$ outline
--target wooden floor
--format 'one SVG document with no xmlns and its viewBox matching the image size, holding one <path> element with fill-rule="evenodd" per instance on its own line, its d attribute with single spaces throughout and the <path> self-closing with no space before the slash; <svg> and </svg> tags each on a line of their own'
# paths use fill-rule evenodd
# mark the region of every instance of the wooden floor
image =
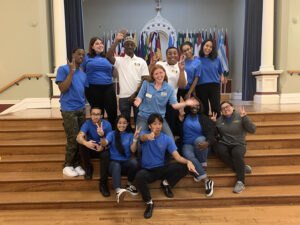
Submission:
<svg viewBox="0 0 300 225">
<path fill-rule="evenodd" d="M 162 208 L 155 210 L 152 219 L 146 220 L 142 217 L 144 209 L 128 209 L 120 208 L 112 210 L 101 209 L 97 210 L 87 209 L 60 209 L 56 210 L 51 209 L 43 210 L 20 210 L 0 211 L 0 224 L 7 225 L 88 225 L 96 224 L 103 225 L 138 225 L 142 224 L 155 225 L 238 225 L 300 225 L 300 205 L 283 205 L 281 206 L 258 206 L 253 207 L 249 206 L 206 208 L 178 208 L 174 209 Z"/>
</svg>

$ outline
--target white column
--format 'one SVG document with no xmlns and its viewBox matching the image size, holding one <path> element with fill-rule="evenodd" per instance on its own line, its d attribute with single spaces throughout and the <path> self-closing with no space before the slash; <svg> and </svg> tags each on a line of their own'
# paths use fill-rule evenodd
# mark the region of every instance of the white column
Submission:
<svg viewBox="0 0 300 225">
<path fill-rule="evenodd" d="M 54 57 L 55 57 L 54 61 L 55 71 L 55 75 L 59 66 L 66 64 L 67 53 L 66 48 L 66 43 L 65 22 L 64 1 L 62 0 L 53 0 L 53 19 L 54 35 L 53 40 L 54 38 Z"/>
<path fill-rule="evenodd" d="M 274 28 L 274 0 L 263 0 L 263 8 L 262 23 L 262 27 L 261 48 L 261 62 L 260 71 L 274 71 L 273 58 Z"/>
<path fill-rule="evenodd" d="M 66 45 L 65 19 L 64 4 L 64 0 L 53 0 L 53 11 L 52 9 L 53 15 L 52 14 L 53 21 L 53 32 L 54 54 L 54 73 L 48 74 L 47 74 L 49 78 L 51 81 L 52 90 L 51 103 L 51 107 L 53 108 L 61 106 L 59 102 L 60 92 L 55 82 L 56 77 L 56 73 L 59 66 L 67 64 L 66 60 L 67 56 Z"/>
<path fill-rule="evenodd" d="M 254 102 L 260 104 L 279 104 L 278 80 L 279 75 L 284 71 L 280 70 L 274 70 L 273 60 L 274 46 L 273 47 L 274 39 L 274 0 L 263 0 L 263 7 L 262 26 L 261 49 L 261 63 L 259 71 L 252 72 L 256 79 L 256 92 L 254 96 Z"/>
</svg>

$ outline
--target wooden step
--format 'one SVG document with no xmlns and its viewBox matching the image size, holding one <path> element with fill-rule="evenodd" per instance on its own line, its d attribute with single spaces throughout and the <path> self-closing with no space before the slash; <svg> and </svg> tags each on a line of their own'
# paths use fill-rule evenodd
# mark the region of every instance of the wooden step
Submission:
<svg viewBox="0 0 300 225">
<path fill-rule="evenodd" d="M 247 135 L 246 137 L 247 145 L 247 149 L 270 149 L 291 148 L 298 148 L 300 145 L 300 134 L 270 134 L 266 135 Z"/>
<path fill-rule="evenodd" d="M 39 154 L 64 154 L 65 152 L 65 145 L 64 143 L 56 144 L 50 143 L 52 144 L 44 145 L 16 145 L 14 142 L 14 145 L 2 145 L 2 140 L 0 143 L 0 156 L 7 155 L 25 155 L 30 154 L 28 155 Z"/>
<path fill-rule="evenodd" d="M 255 123 L 257 127 L 256 134 L 255 132 L 256 135 L 265 134 L 299 134 L 300 132 L 300 121 L 257 121 Z"/>
<path fill-rule="evenodd" d="M 251 120 L 255 122 L 272 121 L 300 121 L 300 112 L 294 112 L 290 111 L 284 112 L 269 112 L 265 111 L 267 112 L 249 112 L 247 113 Z"/>
<path fill-rule="evenodd" d="M 239 194 L 232 193 L 232 187 L 215 188 L 214 193 L 212 197 L 206 197 L 204 193 L 204 188 L 173 188 L 174 198 L 167 198 L 160 189 L 152 189 L 151 192 L 152 197 L 155 203 L 155 207 L 178 207 L 179 204 L 182 207 L 210 207 L 240 205 L 277 204 L 296 203 L 300 203 L 300 189 L 298 185 L 280 185 L 278 186 L 247 186 L 245 190 Z M 50 191 L 46 192 L 0 192 L 0 209 L 28 209 L 45 208 L 49 209 L 53 208 L 57 209 L 66 208 L 103 208 L 138 207 L 144 207 L 144 203 L 141 199 L 141 195 L 135 196 L 128 194 L 125 196 L 124 201 L 117 205 L 114 193 L 111 193 L 111 196 L 106 198 L 101 195 L 96 189 L 92 191 L 58 191 L 54 192 Z"/>
<path fill-rule="evenodd" d="M 45 149 L 45 154 L 33 154 L 31 155 L 27 154 L 23 154 L 1 155 L 0 166 L 0 171 L 5 172 L 13 172 L 50 171 L 60 171 L 64 161 L 65 156 L 63 152 L 59 154 L 47 154 L 47 150 Z M 300 165 L 300 148 L 296 149 L 282 149 L 260 150 L 247 150 L 245 158 L 245 163 L 254 166 L 263 166 L 286 165 Z M 227 167 L 218 158 L 212 155 L 213 156 L 209 156 L 207 161 L 209 167 Z M 99 169 L 99 159 L 92 159 L 92 163 L 94 164 L 95 171 Z"/>
<path fill-rule="evenodd" d="M 13 131 L 20 130 L 18 131 L 31 130 L 46 130 L 59 129 L 63 129 L 63 120 L 60 118 L 38 118 L 18 119 L 19 118 L 13 119 L 8 119 L 1 117 L 0 118 L 0 131 Z"/>
<path fill-rule="evenodd" d="M 0 192 L 15 191 L 60 191 L 93 190 L 98 189 L 99 175 L 99 170 L 94 170 L 94 176 L 92 180 L 84 180 L 83 176 L 75 177 L 68 177 L 62 174 L 62 169 L 59 171 L 35 172 L 0 172 Z M 246 181 L 247 185 L 266 185 L 266 186 L 283 184 L 288 185 L 300 185 L 300 165 L 293 165 L 291 166 L 272 166 L 252 167 L 252 174 L 246 174 Z M 230 187 L 234 185 L 236 181 L 236 175 L 230 168 L 208 168 L 207 173 L 210 178 L 214 180 L 216 187 Z M 191 175 L 184 178 L 178 183 L 177 187 L 204 187 L 202 182 L 195 183 Z M 155 188 L 159 187 L 159 180 L 155 183 L 150 185 L 151 188 Z M 123 185 L 126 185 L 126 177 L 123 177 Z M 109 180 L 109 184 L 112 189 L 111 182 L 111 177 Z"/>
</svg>

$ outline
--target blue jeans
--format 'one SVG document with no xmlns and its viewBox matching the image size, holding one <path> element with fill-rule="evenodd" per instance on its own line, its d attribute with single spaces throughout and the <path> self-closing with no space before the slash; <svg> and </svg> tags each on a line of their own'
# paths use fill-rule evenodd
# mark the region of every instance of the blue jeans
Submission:
<svg viewBox="0 0 300 225">
<path fill-rule="evenodd" d="M 199 175 L 193 174 L 199 179 L 204 179 L 208 176 L 203 168 L 202 164 L 205 164 L 207 159 L 208 149 L 209 148 L 203 149 L 205 150 L 201 150 L 196 146 L 201 142 L 207 141 L 205 140 L 207 139 L 203 136 L 200 136 L 195 139 L 193 144 L 184 144 L 182 148 L 182 153 L 185 158 L 189 160 L 194 164 L 195 168 Z"/>
<path fill-rule="evenodd" d="M 110 163 L 109 167 L 109 171 L 112 176 L 112 178 L 113 188 L 116 189 L 121 187 L 121 175 L 127 175 L 128 179 L 128 181 L 132 183 L 138 170 L 138 163 L 136 159 L 132 158 L 126 161 L 118 161 L 112 160 Z"/>
<path fill-rule="evenodd" d="M 141 131 L 147 131 L 149 130 L 149 126 L 147 122 L 148 119 L 145 118 L 140 116 L 137 116 L 136 126 L 139 128 L 141 127 Z M 164 117 L 163 121 L 162 130 L 162 132 L 172 138 L 173 141 L 175 141 L 173 134 L 167 122 Z M 139 140 L 137 149 L 138 159 L 142 160 L 141 159 L 142 149 L 140 142 Z M 165 162 L 169 162 L 170 158 L 170 155 L 167 151 L 165 158 Z"/>
</svg>

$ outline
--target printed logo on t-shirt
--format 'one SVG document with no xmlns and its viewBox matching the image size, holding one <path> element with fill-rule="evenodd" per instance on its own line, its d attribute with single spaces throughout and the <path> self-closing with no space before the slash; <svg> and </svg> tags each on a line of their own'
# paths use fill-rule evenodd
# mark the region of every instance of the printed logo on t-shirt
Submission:
<svg viewBox="0 0 300 225">
<path fill-rule="evenodd" d="M 167 93 L 166 92 L 162 92 L 161 95 L 162 96 L 167 96 Z"/>
<path fill-rule="evenodd" d="M 172 68 L 172 73 L 177 73 L 177 70 L 173 69 Z"/>
<path fill-rule="evenodd" d="M 145 96 L 148 98 L 152 98 L 152 95 L 148 93 L 147 92 Z"/>
<path fill-rule="evenodd" d="M 240 123 L 242 121 L 240 120 L 234 120 L 233 123 Z"/>
<path fill-rule="evenodd" d="M 140 66 L 140 63 L 135 62 L 134 65 L 138 67 Z"/>
</svg>

